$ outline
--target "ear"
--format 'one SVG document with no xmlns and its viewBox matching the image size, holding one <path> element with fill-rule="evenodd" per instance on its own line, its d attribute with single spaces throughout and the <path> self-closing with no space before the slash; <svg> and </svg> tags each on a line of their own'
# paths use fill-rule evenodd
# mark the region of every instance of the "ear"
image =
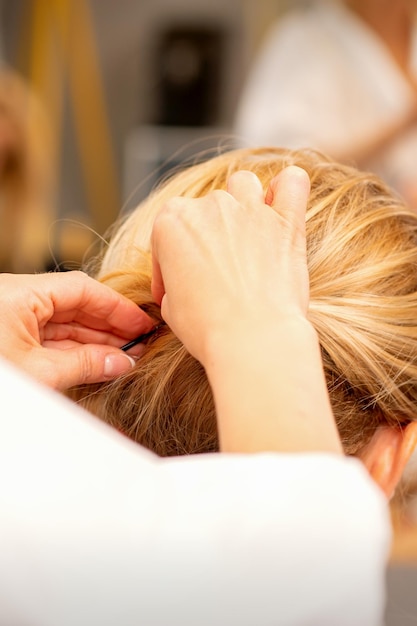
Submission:
<svg viewBox="0 0 417 626">
<path fill-rule="evenodd" d="M 400 481 L 406 465 L 417 444 L 417 422 L 412 422 L 404 427 L 380 426 L 376 431 L 370 442 L 358 456 L 366 466 L 370 474 L 373 478 L 380 486 L 389 499 L 391 498 L 399 481 Z"/>
</svg>

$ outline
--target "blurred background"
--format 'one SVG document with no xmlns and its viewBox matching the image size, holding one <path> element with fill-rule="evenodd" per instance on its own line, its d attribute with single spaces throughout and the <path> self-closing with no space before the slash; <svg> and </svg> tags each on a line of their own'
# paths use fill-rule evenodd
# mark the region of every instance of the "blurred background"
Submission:
<svg viewBox="0 0 417 626">
<path fill-rule="evenodd" d="M 250 61 L 269 23 L 287 8 L 288 2 L 271 0 L 113 0 L 1 0 L 0 53 L 4 62 L 28 82 L 45 113 L 43 136 L 36 138 L 36 156 L 31 157 L 43 171 L 36 174 L 44 183 L 39 202 L 48 206 L 50 258 L 46 260 L 48 266 L 75 267 L 85 258 L 86 252 L 114 221 L 120 212 L 136 205 L 156 181 L 158 166 L 161 171 L 190 154 L 232 143 L 232 125 L 238 98 Z M 24 264 L 17 262 L 11 269 L 30 271 Z M 27 249 L 28 243 L 22 241 L 17 247 Z M 39 118 L 32 117 L 39 130 Z"/>
<path fill-rule="evenodd" d="M 303 4 L 302 0 L 0 0 L 0 59 L 4 68 L 0 83 L 0 271 L 35 271 L 78 268 L 96 249 L 96 244 L 122 212 L 131 210 L 147 194 L 162 173 L 185 158 L 231 147 L 235 145 L 234 124 L 239 98 L 251 66 L 270 25 L 290 8 Z M 407 519 L 393 510 L 396 531 L 388 577 L 387 626 L 404 626 L 417 623 L 417 602 L 414 591 L 417 584 L 417 537 L 416 528 L 417 513 L 411 510 Z"/>
</svg>

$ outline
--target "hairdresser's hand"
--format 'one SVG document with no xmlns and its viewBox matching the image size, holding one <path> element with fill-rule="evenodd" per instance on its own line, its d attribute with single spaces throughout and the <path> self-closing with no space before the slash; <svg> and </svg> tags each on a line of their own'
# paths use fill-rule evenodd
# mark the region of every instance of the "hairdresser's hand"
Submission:
<svg viewBox="0 0 417 626">
<path fill-rule="evenodd" d="M 305 211 L 310 188 L 307 173 L 298 167 L 289 167 L 273 179 L 265 197 L 260 181 L 252 172 L 243 171 L 232 174 L 228 184 L 228 192 L 216 191 L 200 199 L 176 198 L 168 203 L 155 222 L 152 241 L 153 259 L 153 294 L 157 302 L 162 302 L 162 315 L 193 355 L 204 362 L 204 340 L 208 333 L 232 330 L 243 322 L 253 329 L 258 329 L 272 319 L 276 325 L 280 319 L 292 317 L 305 318 L 309 300 L 309 286 L 306 259 L 305 228 Z"/>
<path fill-rule="evenodd" d="M 306 257 L 305 213 L 310 186 L 306 171 L 290 166 L 273 179 L 265 197 L 260 182 L 254 174 L 244 171 L 231 175 L 227 192 L 217 191 L 197 200 L 181 198 L 169 202 L 155 222 L 153 233 L 153 295 L 162 306 L 162 316 L 188 349 L 204 366 L 213 391 L 221 450 L 231 452 L 279 451 L 284 452 L 319 451 L 341 453 L 341 446 L 331 409 L 324 377 L 317 334 L 306 318 L 309 296 L 309 286 Z"/>
<path fill-rule="evenodd" d="M 58 389 L 64 389 L 77 384 L 109 380 L 130 369 L 133 363 L 118 347 L 152 327 L 152 321 L 137 306 L 108 287 L 101 284 L 81 272 L 67 272 L 54 274 L 26 275 L 0 274 L 0 355 L 13 362 L 40 381 Z"/>
</svg>

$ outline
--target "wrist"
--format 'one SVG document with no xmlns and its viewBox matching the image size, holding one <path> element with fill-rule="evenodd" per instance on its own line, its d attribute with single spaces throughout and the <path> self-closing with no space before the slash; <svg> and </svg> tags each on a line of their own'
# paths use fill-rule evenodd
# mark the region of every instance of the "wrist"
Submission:
<svg viewBox="0 0 417 626">
<path fill-rule="evenodd" d="M 237 319 L 220 330 L 213 331 L 206 337 L 203 364 L 207 371 L 215 373 L 219 365 L 223 364 L 232 366 L 241 363 L 242 359 L 262 351 L 265 358 L 269 354 L 277 356 L 271 348 L 277 349 L 284 342 L 288 347 L 288 354 L 282 355 L 287 358 L 291 357 L 297 345 L 301 351 L 307 345 L 319 347 L 317 332 L 308 319 L 300 314 L 289 316 L 256 319 L 256 321 Z"/>
<path fill-rule="evenodd" d="M 290 316 L 279 320 L 274 319 L 246 327 L 246 322 L 237 321 L 227 334 L 218 334 L 210 338 L 207 346 L 205 367 L 215 398 L 221 449 L 225 451 L 253 452 L 260 451 L 322 451 L 341 452 L 341 447 L 330 404 L 325 381 L 318 338 L 313 326 L 303 316 Z"/>
</svg>

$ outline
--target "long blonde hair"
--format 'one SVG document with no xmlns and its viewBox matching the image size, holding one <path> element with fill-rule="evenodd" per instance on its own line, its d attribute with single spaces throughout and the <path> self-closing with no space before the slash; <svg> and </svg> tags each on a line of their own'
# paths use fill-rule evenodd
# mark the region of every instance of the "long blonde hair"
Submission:
<svg viewBox="0 0 417 626">
<path fill-rule="evenodd" d="M 186 169 L 170 178 L 118 226 L 96 272 L 97 277 L 147 310 L 157 322 L 161 319 L 159 308 L 153 303 L 151 292 L 150 236 L 153 220 L 166 199 L 175 196 L 199 197 L 216 188 L 225 188 L 230 173 L 242 169 L 254 171 L 266 189 L 271 178 L 288 165 L 295 164 L 305 169 L 311 178 L 311 190 L 306 219 L 310 293 L 309 317 L 319 336 L 329 394 L 345 451 L 348 455 L 358 453 L 381 423 L 401 425 L 417 418 L 417 216 L 377 177 L 337 163 L 312 150 L 293 151 L 276 148 L 233 150 Z M 144 355 L 130 372 L 114 382 L 71 389 L 70 395 L 101 418 L 160 455 L 175 455 L 218 450 L 215 412 L 210 388 L 202 366 L 190 356 L 167 326 L 147 346 Z"/>
</svg>

